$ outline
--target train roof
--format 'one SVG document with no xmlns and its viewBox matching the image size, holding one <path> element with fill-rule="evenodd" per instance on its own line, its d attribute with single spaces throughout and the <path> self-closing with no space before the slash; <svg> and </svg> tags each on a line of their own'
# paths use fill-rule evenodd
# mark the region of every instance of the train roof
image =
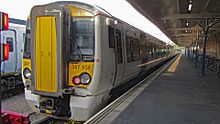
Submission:
<svg viewBox="0 0 220 124">
<path fill-rule="evenodd" d="M 54 5 L 52 4 L 56 5 L 57 4 L 59 6 L 75 6 L 89 11 L 94 13 L 95 14 L 100 14 L 104 15 L 108 17 L 110 17 L 123 23 L 135 29 L 135 30 L 139 30 L 141 32 L 147 34 L 145 35 L 149 35 L 158 40 L 163 42 L 165 42 L 157 38 L 142 30 L 134 26 L 133 26 L 126 22 L 118 18 L 111 15 L 110 12 L 107 11 L 101 7 L 100 7 L 96 5 L 86 3 L 75 1 L 56 1 L 58 2 L 53 2 L 45 5 Z"/>
<path fill-rule="evenodd" d="M 86 10 L 90 11 L 96 14 L 100 14 L 105 15 L 111 17 L 113 16 L 108 12 L 102 8 L 96 5 L 89 4 L 81 2 L 75 1 L 56 1 L 58 2 L 53 2 L 45 5 L 56 5 L 56 4 L 60 6 L 74 6 L 85 9 Z"/>
<path fill-rule="evenodd" d="M 26 25 L 26 21 L 24 20 L 17 19 L 13 18 L 9 18 L 9 23 L 21 25 Z"/>
<path fill-rule="evenodd" d="M 12 18 L 9 18 L 9 29 L 23 30 L 25 29 L 26 25 L 26 21 L 24 20 Z"/>
</svg>

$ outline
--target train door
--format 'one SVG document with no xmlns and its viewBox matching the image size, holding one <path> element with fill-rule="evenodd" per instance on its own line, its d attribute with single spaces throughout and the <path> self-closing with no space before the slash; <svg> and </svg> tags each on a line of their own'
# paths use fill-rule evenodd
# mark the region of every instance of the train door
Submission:
<svg viewBox="0 0 220 124">
<path fill-rule="evenodd" d="M 17 61 L 16 51 L 17 47 L 16 49 L 16 37 L 15 39 L 16 34 L 15 34 L 16 32 L 12 30 L 7 30 L 9 31 L 3 31 L 2 34 L 3 38 L 2 39 L 3 43 L 8 43 L 9 45 L 9 59 L 8 61 L 4 61 L 2 66 L 3 73 L 6 73 L 15 72 L 16 68 L 16 59 Z"/>
<path fill-rule="evenodd" d="M 116 60 L 115 58 L 116 62 L 116 72 L 114 86 L 121 82 L 123 78 L 124 74 L 124 66 L 123 51 L 124 51 L 123 48 L 122 41 L 123 43 L 122 36 L 122 26 L 120 22 L 119 24 L 118 22 L 117 27 L 115 27 L 115 54 Z"/>
</svg>

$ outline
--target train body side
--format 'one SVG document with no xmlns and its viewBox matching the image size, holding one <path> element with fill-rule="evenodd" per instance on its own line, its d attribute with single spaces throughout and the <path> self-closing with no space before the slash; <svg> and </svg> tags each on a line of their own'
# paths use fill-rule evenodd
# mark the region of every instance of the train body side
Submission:
<svg viewBox="0 0 220 124">
<path fill-rule="evenodd" d="M 76 94 L 80 94 L 84 97 L 72 96 L 71 99 L 72 111 L 78 114 L 73 114 L 74 118 L 79 121 L 83 121 L 86 120 L 99 110 L 104 106 L 105 106 L 112 94 L 111 93 L 112 90 L 124 84 L 138 76 L 141 72 L 141 71 L 145 72 L 149 70 L 167 59 L 173 55 L 167 52 L 165 53 L 166 44 L 156 39 L 149 35 L 145 35 L 145 39 L 150 39 L 148 42 L 147 40 L 145 46 L 144 44 L 145 40 L 141 40 L 141 36 L 142 32 L 122 22 L 118 21 L 117 25 L 107 25 L 105 20 L 109 17 L 103 16 L 95 16 L 95 55 L 94 72 L 91 84 L 85 89 L 83 88 L 76 88 Z M 147 52 L 140 47 L 146 47 L 149 54 L 137 53 L 134 55 L 129 54 L 128 51 L 135 52 L 135 44 L 139 51 Z M 111 39 L 112 31 L 109 30 L 114 30 L 114 44 L 115 45 L 111 46 Z M 120 31 L 120 36 L 117 41 L 117 31 Z M 147 43 L 153 47 L 155 47 L 151 49 L 147 48 Z M 117 42 L 121 42 L 120 50 L 123 50 L 119 52 L 118 45 L 120 44 Z M 128 43 L 130 43 L 132 48 L 129 48 Z M 147 60 L 145 58 L 151 56 Z M 129 58 L 128 56 L 132 56 Z"/>
</svg>

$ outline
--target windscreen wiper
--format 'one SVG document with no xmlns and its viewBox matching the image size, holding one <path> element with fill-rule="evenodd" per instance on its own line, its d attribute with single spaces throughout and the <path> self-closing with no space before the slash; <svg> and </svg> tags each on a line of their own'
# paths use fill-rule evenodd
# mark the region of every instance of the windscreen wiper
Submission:
<svg viewBox="0 0 220 124">
<path fill-rule="evenodd" d="M 84 61 L 83 58 L 83 56 L 79 46 L 77 42 L 73 40 L 74 39 L 70 36 L 69 38 L 71 43 L 71 45 L 74 49 L 73 48 L 73 53 L 76 47 L 76 50 L 77 48 L 76 53 L 80 61 Z M 75 44 L 76 45 L 73 44 L 74 42 Z"/>
</svg>

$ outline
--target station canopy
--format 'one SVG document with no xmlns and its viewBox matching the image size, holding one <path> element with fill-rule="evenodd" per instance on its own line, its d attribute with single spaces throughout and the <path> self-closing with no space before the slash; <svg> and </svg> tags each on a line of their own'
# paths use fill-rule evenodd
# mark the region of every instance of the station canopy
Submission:
<svg viewBox="0 0 220 124">
<path fill-rule="evenodd" d="M 173 41 L 179 46 L 181 46 L 186 47 L 191 45 L 193 41 L 197 39 L 201 42 L 203 41 L 204 31 L 208 27 L 209 27 L 208 34 L 208 36 L 219 36 L 220 34 L 220 0 L 146 0 L 128 0 L 129 3 L 135 8 L 143 15 L 155 24 Z"/>
</svg>

